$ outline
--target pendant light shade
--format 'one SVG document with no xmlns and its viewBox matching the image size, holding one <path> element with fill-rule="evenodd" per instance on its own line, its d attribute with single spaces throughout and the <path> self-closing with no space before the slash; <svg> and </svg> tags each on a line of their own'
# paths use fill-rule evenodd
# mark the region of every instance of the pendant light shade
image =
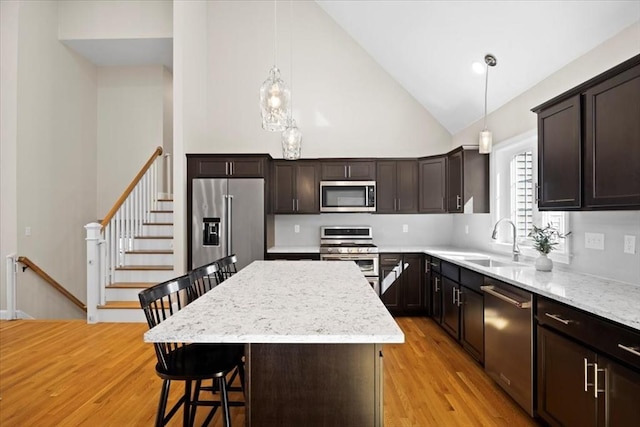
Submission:
<svg viewBox="0 0 640 427">
<path fill-rule="evenodd" d="M 282 132 L 282 148 L 283 158 L 286 160 L 296 160 L 300 158 L 301 152 L 301 144 L 302 134 L 296 125 L 295 120 L 291 118 L 285 131 Z"/>
<path fill-rule="evenodd" d="M 487 154 L 491 153 L 492 149 L 492 132 L 488 129 L 486 124 L 487 114 L 487 106 L 488 84 L 488 80 L 489 68 L 494 66 L 498 63 L 494 55 L 488 54 L 484 57 L 486 65 L 485 82 L 484 112 L 484 125 L 482 130 L 479 135 L 479 153 L 483 154 Z"/>
<path fill-rule="evenodd" d="M 281 78 L 279 69 L 274 65 L 269 72 L 269 75 L 260 88 L 260 100 L 262 119 L 262 128 L 268 131 L 277 132 L 285 130 L 290 112 L 290 107 L 291 95 L 289 89 Z"/>
</svg>

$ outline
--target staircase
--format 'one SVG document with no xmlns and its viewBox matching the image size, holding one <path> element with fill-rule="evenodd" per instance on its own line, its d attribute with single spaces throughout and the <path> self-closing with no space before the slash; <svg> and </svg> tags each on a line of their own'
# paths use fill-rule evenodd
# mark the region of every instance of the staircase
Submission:
<svg viewBox="0 0 640 427">
<path fill-rule="evenodd" d="M 156 209 L 149 212 L 149 221 L 142 224 L 142 235 L 133 238 L 133 250 L 124 251 L 124 261 L 122 265 L 115 268 L 113 282 L 105 287 L 105 304 L 98 305 L 99 322 L 146 322 L 144 314 L 140 307 L 138 293 L 142 290 L 159 283 L 175 277 L 173 259 L 173 201 L 169 199 L 158 199 Z"/>
</svg>

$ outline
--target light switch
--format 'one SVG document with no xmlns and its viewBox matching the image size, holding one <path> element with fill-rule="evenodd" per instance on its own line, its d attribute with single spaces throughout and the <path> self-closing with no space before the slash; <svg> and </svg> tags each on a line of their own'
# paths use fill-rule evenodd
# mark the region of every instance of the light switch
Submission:
<svg viewBox="0 0 640 427">
<path fill-rule="evenodd" d="M 593 233 L 585 232 L 585 248 L 589 249 L 604 250 L 604 233 Z"/>
<path fill-rule="evenodd" d="M 624 253 L 631 254 L 635 254 L 636 252 L 636 237 L 633 235 L 625 235 L 624 238 Z"/>
<path fill-rule="evenodd" d="M 294 227 L 294 233 L 299 233 L 300 231 L 300 226 L 297 224 L 295 224 Z"/>
<path fill-rule="evenodd" d="M 408 233 L 408 224 L 403 224 L 403 233 Z"/>
</svg>

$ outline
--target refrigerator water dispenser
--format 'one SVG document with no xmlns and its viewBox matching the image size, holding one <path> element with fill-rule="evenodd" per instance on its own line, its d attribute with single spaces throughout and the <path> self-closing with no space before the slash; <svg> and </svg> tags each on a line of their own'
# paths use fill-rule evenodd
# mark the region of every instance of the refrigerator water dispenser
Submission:
<svg viewBox="0 0 640 427">
<path fill-rule="evenodd" d="M 220 218 L 203 218 L 203 246 L 220 246 Z"/>
</svg>

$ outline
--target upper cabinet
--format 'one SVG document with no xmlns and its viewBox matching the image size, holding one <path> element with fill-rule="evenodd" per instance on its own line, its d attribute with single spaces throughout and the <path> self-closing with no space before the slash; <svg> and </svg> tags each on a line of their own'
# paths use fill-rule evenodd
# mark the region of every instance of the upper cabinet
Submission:
<svg viewBox="0 0 640 427">
<path fill-rule="evenodd" d="M 640 64 L 587 90 L 584 95 L 585 99 L 585 206 L 593 208 L 626 207 L 640 207 Z"/>
<path fill-rule="evenodd" d="M 318 163 L 314 161 L 306 161 L 302 160 L 294 161 L 283 161 L 275 160 L 273 166 L 273 182 L 272 201 L 273 213 L 277 214 L 308 213 L 312 214 L 319 213 L 319 194 Z"/>
<path fill-rule="evenodd" d="M 640 54 L 533 109 L 538 115 L 538 139 L 539 209 L 546 210 L 639 209 L 640 203 Z"/>
<path fill-rule="evenodd" d="M 447 157 L 447 210 L 451 213 L 489 213 L 489 156 L 479 153 L 477 146 L 468 147 L 462 146 L 449 153 Z"/>
<path fill-rule="evenodd" d="M 581 206 L 581 109 L 580 96 L 575 96 L 569 99 L 538 113 L 538 177 L 538 204 L 539 208 L 560 208 L 564 209 L 577 208 Z"/>
<path fill-rule="evenodd" d="M 376 179 L 376 166 L 374 161 L 347 160 L 343 161 L 335 160 L 329 161 L 321 161 L 321 180 L 328 181 L 353 180 L 358 181 L 371 181 Z"/>
<path fill-rule="evenodd" d="M 376 213 L 416 213 L 418 210 L 418 164 L 416 160 L 380 160 L 376 162 L 376 194 L 377 192 L 376 209 Z"/>
<path fill-rule="evenodd" d="M 194 162 L 190 165 L 195 177 L 203 177 L 218 178 L 222 177 L 235 178 L 264 178 L 268 156 L 259 156 L 253 155 L 247 156 L 237 155 L 233 156 L 225 155 L 194 155 L 188 154 L 188 162 Z"/>
<path fill-rule="evenodd" d="M 437 156 L 419 160 L 419 213 L 443 213 L 447 212 L 446 191 L 446 156 Z"/>
</svg>

